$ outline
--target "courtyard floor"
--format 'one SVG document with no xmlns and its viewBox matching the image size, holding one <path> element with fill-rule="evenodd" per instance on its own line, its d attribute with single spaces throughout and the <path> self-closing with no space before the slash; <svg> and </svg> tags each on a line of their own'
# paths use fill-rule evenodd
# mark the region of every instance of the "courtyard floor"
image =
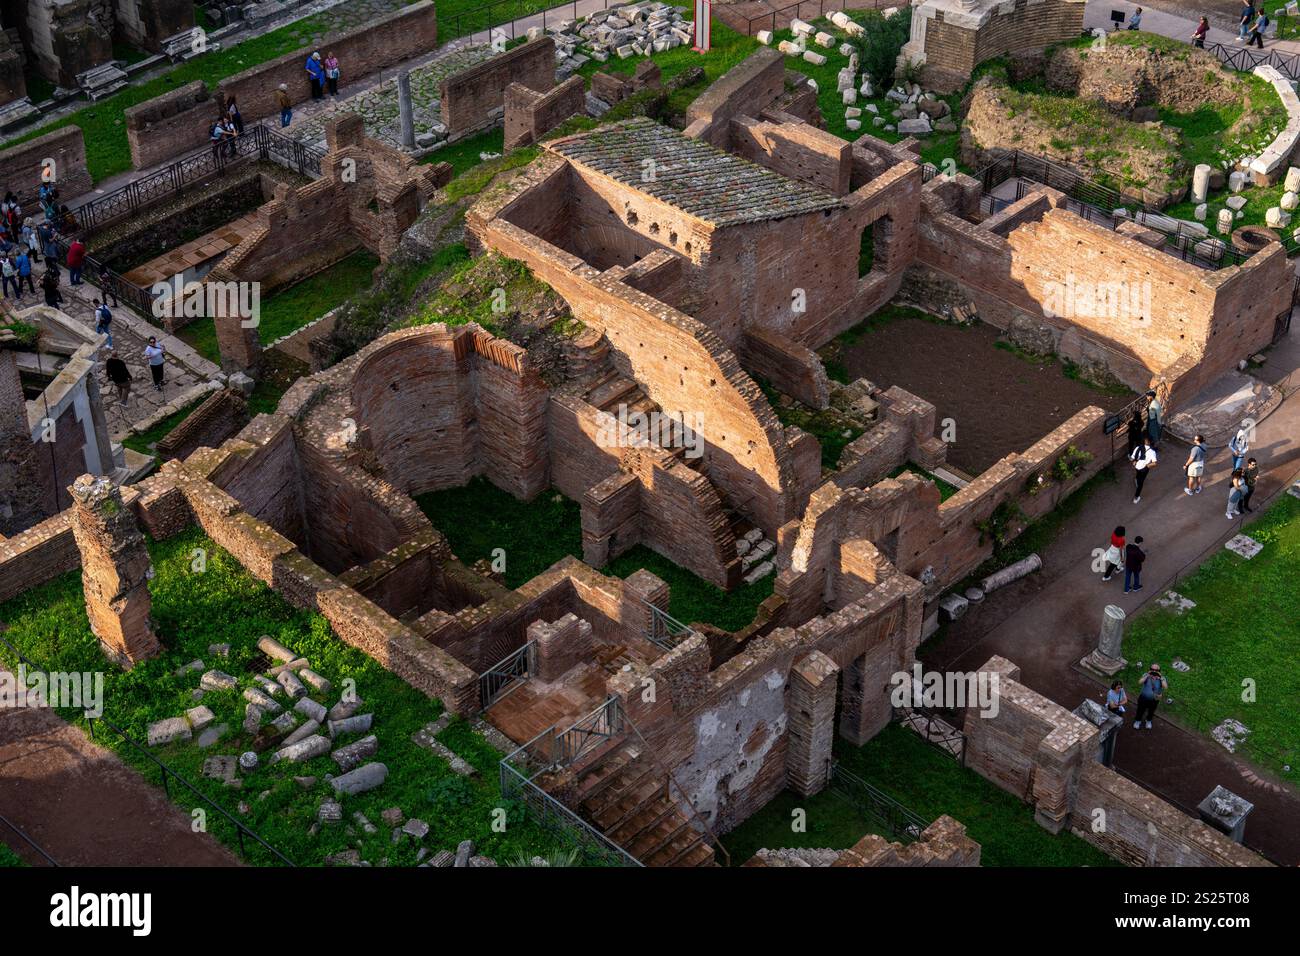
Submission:
<svg viewBox="0 0 1300 956">
<path fill-rule="evenodd" d="M 998 346 L 999 330 L 982 322 L 966 327 L 925 316 L 913 309 L 888 306 L 836 340 L 832 367 L 850 381 L 863 377 L 885 389 L 895 384 L 936 405 L 936 423 L 953 419 L 955 440 L 948 445 L 948 463 L 975 477 L 1009 454 L 1023 452 L 1086 406 L 1095 405 L 1110 410 L 1123 406 L 1130 396 L 1099 389 L 1067 375 L 1068 367 L 1055 360 L 1037 361 Z"/>
</svg>

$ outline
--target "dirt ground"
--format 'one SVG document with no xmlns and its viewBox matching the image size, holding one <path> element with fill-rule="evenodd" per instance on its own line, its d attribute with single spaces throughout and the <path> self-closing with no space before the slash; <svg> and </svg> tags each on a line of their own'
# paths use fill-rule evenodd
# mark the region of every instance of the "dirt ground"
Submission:
<svg viewBox="0 0 1300 956">
<path fill-rule="evenodd" d="M 211 835 L 192 832 L 189 816 L 110 752 L 102 749 L 52 711 L 39 708 L 0 708 L 0 813 L 17 825 L 62 866 L 235 866 L 239 862 Z M 7 828 L 0 825 L 0 839 L 33 866 L 46 866 L 46 862 Z"/>
<path fill-rule="evenodd" d="M 884 388 L 897 385 L 936 405 L 936 429 L 943 438 L 943 419 L 953 418 L 956 441 L 949 445 L 948 463 L 974 477 L 1011 452 L 1022 452 L 1084 407 L 1094 404 L 1108 410 L 1122 407 L 1128 399 L 1107 394 L 1065 376 L 1060 363 L 1036 364 L 995 346 L 999 330 L 981 323 L 968 327 L 903 317 L 869 332 L 843 351 L 839 360 L 847 368 L 850 380 L 863 377 Z"/>
</svg>

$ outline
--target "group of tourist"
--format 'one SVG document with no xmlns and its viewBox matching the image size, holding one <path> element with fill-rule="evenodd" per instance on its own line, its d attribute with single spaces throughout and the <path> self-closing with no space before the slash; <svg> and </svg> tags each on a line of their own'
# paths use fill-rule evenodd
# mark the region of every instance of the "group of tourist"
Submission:
<svg viewBox="0 0 1300 956">
<path fill-rule="evenodd" d="M 337 98 L 341 72 L 338 58 L 331 52 L 323 58 L 319 51 L 314 51 L 306 60 L 305 68 L 313 100 L 323 100 L 327 90 L 330 96 Z M 283 129 L 291 124 L 293 112 L 293 103 L 287 83 L 281 83 L 276 90 L 277 103 L 280 111 L 280 124 Z"/>
<path fill-rule="evenodd" d="M 1240 15 L 1237 41 L 1264 48 L 1264 36 L 1271 23 L 1261 4 L 1257 9 L 1252 0 L 1247 0 L 1243 4 Z M 1210 26 L 1208 18 L 1202 15 L 1191 38 L 1192 45 L 1204 49 Z M 1136 31 L 1140 30 L 1143 13 L 1142 7 L 1137 7 L 1127 20 L 1126 29 Z M 1122 15 L 1122 11 L 1115 14 L 1117 21 Z"/>
<path fill-rule="evenodd" d="M 224 156 L 234 158 L 238 151 L 238 140 L 244 133 L 245 125 L 234 95 L 228 95 L 225 101 L 225 106 L 220 117 L 211 125 L 209 136 L 214 160 Z"/>
<path fill-rule="evenodd" d="M 1146 730 L 1152 728 L 1152 718 L 1161 699 L 1168 690 L 1168 680 L 1164 677 L 1159 664 L 1153 662 L 1139 682 L 1139 694 L 1133 727 L 1137 729 L 1144 726 Z M 1106 707 L 1110 712 L 1122 717 L 1126 713 L 1129 700 L 1122 680 L 1114 680 L 1107 694 Z"/>
</svg>

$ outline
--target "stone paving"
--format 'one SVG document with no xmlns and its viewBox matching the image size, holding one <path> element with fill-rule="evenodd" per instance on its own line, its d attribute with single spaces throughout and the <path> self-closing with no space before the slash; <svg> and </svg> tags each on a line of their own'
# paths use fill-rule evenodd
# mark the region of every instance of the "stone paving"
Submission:
<svg viewBox="0 0 1300 956">
<path fill-rule="evenodd" d="M 109 381 L 102 365 L 96 371 L 110 433 L 116 437 L 128 432 L 132 425 L 148 418 L 195 387 L 204 384 L 219 368 L 198 356 L 178 340 L 159 329 L 148 327 L 146 322 L 123 306 L 115 308 L 109 302 L 114 316 L 113 327 L 114 349 L 126 363 L 134 380 L 126 405 L 117 403 L 116 389 Z M 70 317 L 92 329 L 94 324 L 92 300 L 100 296 L 98 288 L 86 283 L 74 288 L 65 281 L 60 290 L 64 299 L 61 310 Z M 167 353 L 164 390 L 160 393 L 153 389 L 151 375 L 143 354 L 148 335 L 157 335 Z"/>
</svg>

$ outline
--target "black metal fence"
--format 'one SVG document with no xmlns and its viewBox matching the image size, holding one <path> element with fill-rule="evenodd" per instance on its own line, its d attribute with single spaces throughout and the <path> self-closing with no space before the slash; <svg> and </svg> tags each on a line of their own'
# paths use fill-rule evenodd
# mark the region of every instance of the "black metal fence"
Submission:
<svg viewBox="0 0 1300 956">
<path fill-rule="evenodd" d="M 1288 53 L 1275 49 L 1263 50 L 1242 46 L 1233 46 L 1217 43 L 1206 44 L 1205 49 L 1220 59 L 1224 65 L 1242 72 L 1248 72 L 1261 65 L 1273 66 L 1293 81 L 1300 79 L 1300 54 Z"/>
<path fill-rule="evenodd" d="M 255 842 L 282 864 L 291 867 L 297 865 L 291 860 L 194 786 L 182 775 L 167 765 L 120 727 L 104 717 L 92 717 L 85 715 L 91 737 L 97 739 L 97 727 L 111 733 L 143 757 L 158 770 L 161 784 L 170 799 L 173 781 L 197 801 L 214 811 L 235 828 L 241 854 L 246 855 L 246 838 Z M 0 635 L 0 644 L 7 648 L 16 660 L 27 666 L 32 671 L 46 673 L 45 669 L 32 661 L 8 640 Z"/>
<path fill-rule="evenodd" d="M 0 815 L 0 824 L 16 835 L 22 843 L 29 847 L 36 853 L 51 867 L 59 867 L 60 865 L 53 857 L 27 835 L 22 829 L 2 815 Z"/>
<path fill-rule="evenodd" d="M 908 843 L 915 841 L 931 823 L 860 777 L 848 771 L 836 762 L 831 769 L 830 788 L 833 793 L 847 800 L 864 816 L 879 823 L 898 841 Z"/>
</svg>

